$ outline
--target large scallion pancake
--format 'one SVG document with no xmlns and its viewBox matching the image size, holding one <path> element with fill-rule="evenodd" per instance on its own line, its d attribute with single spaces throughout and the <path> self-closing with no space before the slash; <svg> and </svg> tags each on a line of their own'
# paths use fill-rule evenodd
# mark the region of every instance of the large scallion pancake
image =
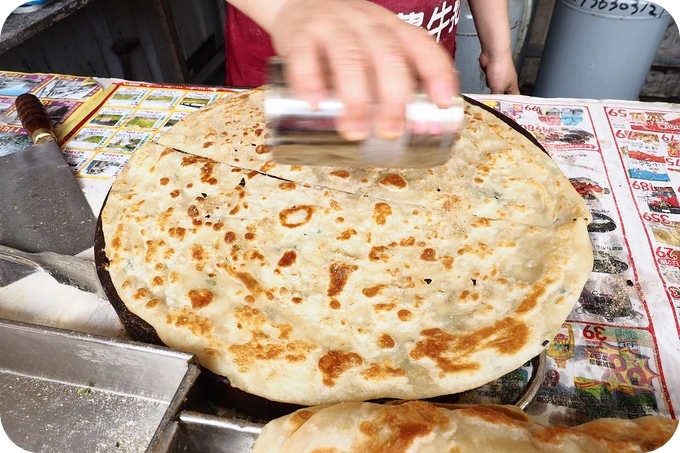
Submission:
<svg viewBox="0 0 680 453">
<path fill-rule="evenodd" d="M 399 405 L 351 402 L 305 408 L 270 422 L 264 427 L 253 448 L 253 453 L 370 452 L 419 453 L 438 452 L 551 453 L 640 453 L 659 449 L 669 441 L 678 427 L 678 421 L 658 416 L 645 416 L 633 420 L 608 418 L 595 420 L 571 427 L 561 426 L 544 426 L 514 406 L 490 405 L 450 405 L 443 407 L 420 401 L 411 401 Z"/>
<path fill-rule="evenodd" d="M 533 143 L 482 108 L 467 105 L 467 128 L 449 165 L 428 170 L 352 169 L 277 165 L 268 160 L 259 89 L 231 97 L 182 119 L 157 144 L 149 143 L 136 152 L 112 188 L 101 216 L 111 279 L 128 309 L 152 325 L 167 346 L 196 353 L 202 366 L 229 379 L 234 386 L 267 399 L 308 405 L 385 397 L 420 398 L 459 392 L 487 383 L 516 368 L 541 352 L 573 307 L 592 267 L 592 252 L 586 228 L 591 218 L 587 207 L 555 164 Z"/>
</svg>

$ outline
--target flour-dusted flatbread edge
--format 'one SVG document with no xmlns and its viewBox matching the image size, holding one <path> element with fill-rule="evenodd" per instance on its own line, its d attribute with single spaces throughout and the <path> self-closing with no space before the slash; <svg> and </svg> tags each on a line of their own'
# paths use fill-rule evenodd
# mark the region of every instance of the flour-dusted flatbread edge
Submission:
<svg viewBox="0 0 680 453">
<path fill-rule="evenodd" d="M 647 416 L 632 420 L 608 418 L 596 420 L 571 427 L 561 426 L 545 426 L 514 406 L 486 404 L 472 405 L 441 405 L 418 401 L 411 401 L 396 405 L 361 402 L 352 402 L 306 408 L 267 423 L 255 443 L 252 453 L 301 453 L 317 451 L 332 451 L 338 453 L 358 451 L 384 451 L 387 446 L 395 453 L 420 453 L 449 451 L 464 452 L 491 451 L 501 453 L 538 453 L 542 452 L 597 453 L 638 453 L 656 450 L 668 443 L 678 426 L 678 421 L 660 416 Z"/>
<path fill-rule="evenodd" d="M 202 365 L 221 375 L 228 377 L 234 386 L 269 399 L 304 404 L 313 404 L 349 400 L 360 400 L 380 397 L 421 398 L 466 390 L 484 384 L 518 367 L 541 351 L 568 315 L 579 294 L 592 267 L 592 252 L 586 226 L 590 219 L 583 200 L 574 198 L 572 207 L 563 206 L 571 215 L 569 222 L 549 227 L 535 226 L 537 238 L 555 233 L 554 251 L 545 255 L 545 274 L 521 305 L 519 300 L 512 317 L 522 325 L 530 326 L 525 340 L 517 350 L 512 350 L 512 343 L 501 335 L 493 337 L 497 345 L 469 354 L 468 360 L 482 366 L 482 372 L 474 369 L 446 374 L 432 364 L 422 365 L 430 359 L 421 359 L 420 371 L 407 377 L 399 373 L 376 382 L 361 378 L 366 366 L 347 370 L 334 377 L 333 385 L 325 385 L 318 372 L 309 372 L 319 365 L 319 352 L 295 363 L 274 360 L 261 366 L 253 366 L 245 373 L 234 364 L 235 357 L 214 350 L 214 346 L 196 326 L 183 319 L 176 307 L 162 308 L 170 301 L 155 298 L 154 281 L 130 278 L 130 254 L 148 254 L 149 250 L 145 243 L 163 240 L 167 231 L 153 235 L 153 224 L 142 225 L 129 221 L 129 216 L 144 210 L 141 206 L 157 188 L 153 182 L 140 193 L 132 196 L 131 182 L 150 181 L 150 172 L 161 155 L 185 155 L 151 142 L 137 152 L 114 185 L 102 215 L 105 236 L 107 240 L 107 256 L 111 261 L 110 273 L 119 293 L 130 310 L 154 326 L 165 343 L 172 347 L 196 353 Z M 445 338 L 450 332 L 444 329 L 442 335 L 419 339 L 424 343 L 433 342 L 446 348 L 454 344 Z M 236 172 L 237 180 L 246 173 L 239 160 L 236 165 L 211 163 L 223 168 L 223 173 Z M 119 240 L 124 242 L 138 240 L 138 244 L 127 244 L 127 250 L 116 250 L 111 245 Z M 313 185 L 305 189 L 319 194 L 333 192 L 325 187 Z M 493 225 L 504 225 L 505 220 L 485 219 Z M 495 326 L 481 325 L 478 333 L 484 333 Z M 185 255 L 176 265 L 181 266 L 191 259 Z M 200 138 L 195 145 L 204 146 L 204 137 Z M 176 201 L 168 204 L 187 209 Z M 393 209 L 404 207 L 392 201 Z M 268 181 L 259 175 L 254 181 Z M 244 340 L 242 336 L 228 344 Z M 210 134 L 222 135 L 217 129 Z"/>
</svg>

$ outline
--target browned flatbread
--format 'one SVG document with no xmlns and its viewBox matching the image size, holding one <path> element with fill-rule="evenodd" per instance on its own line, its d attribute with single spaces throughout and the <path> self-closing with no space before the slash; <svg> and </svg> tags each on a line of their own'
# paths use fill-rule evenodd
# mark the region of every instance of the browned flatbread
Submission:
<svg viewBox="0 0 680 453">
<path fill-rule="evenodd" d="M 266 131 L 264 114 L 262 109 L 264 90 L 254 90 L 236 95 L 224 102 L 215 103 L 175 124 L 172 129 L 160 138 L 159 144 L 240 168 L 257 171 L 305 185 L 316 185 L 393 202 L 440 208 L 451 211 L 461 211 L 486 218 L 507 220 L 531 225 L 548 226 L 565 223 L 576 217 L 590 217 L 587 206 L 554 162 L 529 140 L 492 114 L 471 104 L 466 103 L 466 126 L 454 151 L 454 156 L 446 165 L 430 169 L 342 168 L 281 165 L 272 162 L 265 144 Z"/>
<path fill-rule="evenodd" d="M 259 90 L 238 95 L 186 117 L 163 136 L 160 144 L 149 143 L 137 151 L 112 188 L 102 215 L 110 277 L 127 308 L 151 324 L 167 346 L 196 353 L 201 364 L 245 391 L 274 400 L 306 405 L 383 397 L 420 398 L 459 392 L 485 384 L 522 365 L 543 350 L 574 305 L 592 267 L 592 252 L 586 228 L 591 219 L 588 208 L 553 162 L 536 146 L 481 108 L 467 106 L 468 128 L 454 157 L 446 167 L 422 170 L 315 168 L 277 165 L 267 160 Z"/>
<path fill-rule="evenodd" d="M 677 430 L 678 422 L 661 416 L 647 416 L 632 420 L 610 418 L 597 420 L 572 427 L 542 425 L 514 406 L 493 405 L 453 406 L 444 407 L 418 401 L 395 405 L 384 405 L 373 403 L 351 402 L 305 408 L 270 422 L 264 427 L 253 448 L 253 453 L 357 452 L 432 453 L 448 452 L 544 453 L 637 453 L 655 450 L 666 444 Z"/>
</svg>

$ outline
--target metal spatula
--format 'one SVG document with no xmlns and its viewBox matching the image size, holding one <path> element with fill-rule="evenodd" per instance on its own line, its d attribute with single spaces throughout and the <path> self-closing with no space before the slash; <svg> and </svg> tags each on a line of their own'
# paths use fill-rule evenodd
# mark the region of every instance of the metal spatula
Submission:
<svg viewBox="0 0 680 453">
<path fill-rule="evenodd" d="M 0 287 L 16 281 L 30 273 L 41 271 L 45 272 L 55 279 L 58 283 L 74 287 L 81 290 L 95 294 L 103 299 L 107 298 L 101 286 L 96 270 L 95 262 L 68 255 L 62 255 L 52 252 L 28 253 L 8 247 L 0 245 Z"/>
</svg>

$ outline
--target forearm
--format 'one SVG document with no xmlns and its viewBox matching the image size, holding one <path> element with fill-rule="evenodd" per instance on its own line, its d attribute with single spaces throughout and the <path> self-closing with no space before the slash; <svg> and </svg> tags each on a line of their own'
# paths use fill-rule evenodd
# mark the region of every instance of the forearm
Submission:
<svg viewBox="0 0 680 453">
<path fill-rule="evenodd" d="M 518 79 L 513 59 L 513 51 L 511 41 L 511 34 L 508 9 L 508 0 L 469 0 L 469 5 L 472 13 L 481 47 L 481 53 L 479 59 L 480 65 L 485 72 L 487 85 L 493 94 L 519 94 Z"/>
<path fill-rule="evenodd" d="M 511 40 L 511 35 L 508 8 L 508 0 L 469 0 L 469 5 L 482 48 L 482 52 L 490 56 L 494 56 L 508 52 L 512 55 Z"/>
<path fill-rule="evenodd" d="M 225 2 L 236 8 L 249 17 L 261 27 L 268 32 L 271 31 L 273 21 L 280 9 L 288 0 L 228 0 Z"/>
</svg>

